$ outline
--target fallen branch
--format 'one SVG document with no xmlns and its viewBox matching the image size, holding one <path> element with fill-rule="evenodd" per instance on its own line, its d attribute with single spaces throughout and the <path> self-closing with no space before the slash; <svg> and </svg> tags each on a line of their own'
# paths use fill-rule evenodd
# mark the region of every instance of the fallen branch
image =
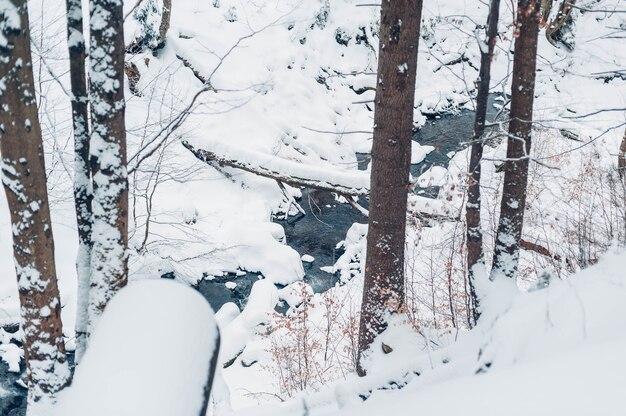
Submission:
<svg viewBox="0 0 626 416">
<path fill-rule="evenodd" d="M 203 84 L 207 84 L 208 79 L 201 75 L 201 73 L 196 69 L 193 66 L 189 61 L 180 55 L 176 54 L 176 58 L 180 60 L 185 67 L 190 69 L 195 77 L 197 79 Z"/>
<path fill-rule="evenodd" d="M 300 205 L 296 202 L 294 198 L 282 182 L 277 180 L 277 183 L 283 194 L 287 199 L 287 206 L 285 210 L 284 220 L 287 220 L 292 206 L 294 206 L 300 214 L 305 215 L 307 214 Z"/>
<path fill-rule="evenodd" d="M 291 200 L 288 191 L 284 188 L 283 183 L 296 187 L 304 187 L 329 191 L 344 197 L 350 205 L 367 218 L 370 212 L 355 201 L 356 196 L 369 196 L 369 175 L 362 171 L 350 172 L 334 170 L 315 166 L 307 166 L 297 162 L 254 151 L 240 149 L 235 151 L 222 143 L 214 142 L 213 146 L 220 152 L 196 148 L 187 141 L 182 141 L 183 145 L 200 160 L 217 169 L 228 167 L 242 170 L 260 176 L 275 180 L 288 200 L 287 214 L 290 207 L 295 201 Z M 459 214 L 453 214 L 451 208 L 444 206 L 442 202 L 437 200 L 415 196 L 411 204 L 411 211 L 416 218 L 442 222 L 459 221 Z M 303 209 L 296 204 L 296 208 L 303 214 Z"/>
<path fill-rule="evenodd" d="M 525 240 L 521 238 L 520 243 L 521 248 L 526 250 L 535 252 L 541 255 L 552 258 L 557 261 L 561 261 L 562 257 L 557 254 L 551 253 L 549 249 L 542 245 Z"/>
<path fill-rule="evenodd" d="M 242 170 L 260 176 L 268 178 L 296 187 L 305 187 L 330 191 L 341 195 L 364 196 L 369 194 L 369 175 L 364 172 L 329 171 L 327 167 L 307 166 L 297 162 L 249 150 L 238 152 L 236 156 L 223 153 L 219 155 L 211 151 L 196 148 L 184 140 L 182 144 L 200 160 L 210 165 L 226 166 Z M 226 150 L 222 144 L 220 150 Z"/>
<path fill-rule="evenodd" d="M 353 196 L 347 195 L 340 195 L 345 198 L 350 206 L 366 217 L 369 217 L 369 211 L 365 208 L 359 204 L 357 202 Z"/>
</svg>

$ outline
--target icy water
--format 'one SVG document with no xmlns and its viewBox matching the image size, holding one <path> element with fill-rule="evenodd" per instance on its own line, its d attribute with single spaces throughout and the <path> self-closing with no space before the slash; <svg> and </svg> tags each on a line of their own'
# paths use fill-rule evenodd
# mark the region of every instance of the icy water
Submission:
<svg viewBox="0 0 626 416">
<path fill-rule="evenodd" d="M 333 265 L 338 257 L 342 254 L 342 250 L 336 248 L 337 244 L 344 239 L 347 231 L 354 222 L 366 223 L 367 219 L 347 204 L 338 203 L 332 193 L 318 190 L 304 189 L 299 203 L 305 211 L 306 215 L 285 220 L 275 220 L 284 227 L 287 243 L 301 255 L 309 254 L 316 259 L 311 263 L 303 263 L 306 274 L 304 280 L 311 285 L 316 294 L 322 292 L 333 286 L 337 280 L 336 276 L 322 271 L 321 267 Z M 411 171 L 414 177 L 434 165 L 447 166 L 449 162 L 449 154 L 462 149 L 463 143 L 469 140 L 472 134 L 474 111 L 462 110 L 458 114 L 437 116 L 429 119 L 423 127 L 413 135 L 413 139 L 422 144 L 436 147 L 421 164 L 412 165 Z M 202 280 L 196 288 L 211 304 L 216 311 L 226 302 L 235 302 L 241 309 L 245 304 L 253 283 L 260 278 L 257 273 L 247 273 L 240 276 L 233 274 L 217 277 L 212 280 Z M 23 374 L 10 373 L 5 362 L 0 362 L 0 416 L 21 416 L 25 415 L 26 399 L 26 390 L 17 383 Z M 366 169 L 369 162 L 369 154 L 358 155 L 359 169 Z M 436 196 L 437 188 L 422 190 L 424 196 Z M 229 281 L 237 281 L 235 289 L 227 289 L 225 283 Z M 362 206 L 367 207 L 367 200 L 360 200 Z M 162 278 L 175 278 L 170 274 L 165 274 Z M 495 111 L 491 105 L 489 114 L 493 115 Z M 73 360 L 72 354 L 68 354 L 68 359 Z"/>
<path fill-rule="evenodd" d="M 296 217 L 274 220 L 283 226 L 288 244 L 301 255 L 309 255 L 315 258 L 312 263 L 303 263 L 306 274 L 304 280 L 318 293 L 325 291 L 337 282 L 337 277 L 320 269 L 324 267 L 333 266 L 336 260 L 344 251 L 336 246 L 344 239 L 349 228 L 354 222 L 367 223 L 367 218 L 347 204 L 338 202 L 331 192 L 304 188 L 299 204 L 307 214 Z M 462 149 L 471 138 L 475 113 L 470 110 L 462 110 L 455 114 L 448 114 L 429 118 L 424 126 L 413 134 L 413 139 L 421 144 L 436 147 L 421 163 L 413 165 L 410 171 L 415 178 L 434 165 L 447 166 L 453 153 Z M 202 279 L 197 288 L 209 301 L 216 310 L 227 302 L 235 302 L 240 307 L 244 306 L 252 284 L 260 277 L 255 273 L 248 273 L 242 276 L 231 274 L 209 281 Z M 366 169 L 370 158 L 369 154 L 357 154 L 359 169 Z M 435 197 L 438 191 L 437 187 L 418 191 L 425 196 Z M 224 284 L 229 281 L 237 281 L 237 287 L 233 290 L 227 289 Z M 490 104 L 488 120 L 495 115 L 496 109 Z M 367 208 L 369 202 L 361 197 L 360 204 Z M 495 99 L 493 95 L 491 102 Z"/>
</svg>

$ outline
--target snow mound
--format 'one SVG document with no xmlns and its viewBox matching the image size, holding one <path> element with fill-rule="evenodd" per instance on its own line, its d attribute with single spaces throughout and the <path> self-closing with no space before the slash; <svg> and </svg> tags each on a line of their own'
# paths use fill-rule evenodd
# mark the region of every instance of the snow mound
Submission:
<svg viewBox="0 0 626 416">
<path fill-rule="evenodd" d="M 417 183 L 420 187 L 425 188 L 435 186 L 440 186 L 444 185 L 446 181 L 447 169 L 444 167 L 435 165 L 428 169 L 428 170 L 418 177 Z"/>
<path fill-rule="evenodd" d="M 411 154 L 411 164 L 417 164 L 421 163 L 425 159 L 428 154 L 434 150 L 434 146 L 425 145 L 421 145 L 415 141 L 412 141 Z"/>
<path fill-rule="evenodd" d="M 96 328 L 82 362 L 76 371 L 72 386 L 61 394 L 56 414 L 66 416 L 110 416 L 139 415 L 161 416 L 182 415 L 197 416 L 202 408 L 211 362 L 219 343 L 219 335 L 212 309 L 203 297 L 192 289 L 175 282 L 160 279 L 135 282 L 122 290 L 110 301 Z"/>
<path fill-rule="evenodd" d="M 239 314 L 234 310 L 233 306 L 229 306 L 227 311 L 224 307 L 220 310 L 220 328 L 223 335 L 223 342 L 220 349 L 220 354 L 219 363 L 227 367 L 236 359 L 256 333 L 259 328 L 267 324 L 275 307 L 279 300 L 278 290 L 272 281 L 265 279 L 254 282 L 246 306 L 243 311 Z"/>
<path fill-rule="evenodd" d="M 424 343 L 422 353 L 415 359 L 415 349 L 402 348 L 404 344 L 415 346 L 415 335 L 404 329 L 404 341 L 396 328 L 381 336 L 381 341 L 398 348 L 388 355 L 376 351 L 371 358 L 370 385 L 374 379 L 381 389 L 395 378 L 409 377 L 412 381 L 403 389 L 397 392 L 377 391 L 366 402 L 352 401 L 336 414 L 355 415 L 403 414 L 412 408 L 431 414 L 506 415 L 622 415 L 626 401 L 622 391 L 626 381 L 626 359 L 622 352 L 626 346 L 626 279 L 623 273 L 626 262 L 626 253 L 611 253 L 597 265 L 583 271 L 567 280 L 553 280 L 547 288 L 516 294 L 507 310 L 495 319 L 484 320 L 474 330 L 454 335 L 459 340 L 434 351 Z M 357 392 L 349 385 L 347 391 Z"/>
</svg>

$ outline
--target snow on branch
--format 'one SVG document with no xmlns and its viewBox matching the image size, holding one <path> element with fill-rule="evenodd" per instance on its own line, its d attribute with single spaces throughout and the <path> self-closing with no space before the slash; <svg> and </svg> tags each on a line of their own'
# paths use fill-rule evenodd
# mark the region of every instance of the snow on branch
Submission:
<svg viewBox="0 0 626 416">
<path fill-rule="evenodd" d="M 226 166 L 239 169 L 297 187 L 306 187 L 331 191 L 342 195 L 359 196 L 369 195 L 370 178 L 368 173 L 360 171 L 347 171 L 335 170 L 324 167 L 307 165 L 260 152 L 246 149 L 235 149 L 231 146 L 216 142 L 211 142 L 211 150 L 196 148 L 187 141 L 183 141 L 183 145 L 202 161 L 210 165 Z"/>
</svg>

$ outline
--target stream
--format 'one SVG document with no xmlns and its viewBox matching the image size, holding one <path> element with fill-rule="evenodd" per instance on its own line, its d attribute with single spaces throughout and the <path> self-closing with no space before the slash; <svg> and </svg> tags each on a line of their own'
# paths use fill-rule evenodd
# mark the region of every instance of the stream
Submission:
<svg viewBox="0 0 626 416">
<path fill-rule="evenodd" d="M 322 271 L 321 267 L 332 266 L 344 250 L 336 249 L 337 244 L 344 239 L 348 230 L 355 222 L 366 223 L 368 219 L 347 204 L 338 202 L 332 192 L 313 189 L 302 189 L 302 196 L 298 202 L 306 214 L 283 219 L 273 220 L 283 226 L 287 244 L 301 255 L 311 255 L 315 260 L 309 263 L 303 262 L 305 273 L 304 281 L 310 285 L 315 293 L 321 293 L 333 286 L 339 279 L 332 274 Z M 468 142 L 471 138 L 474 120 L 474 110 L 463 109 L 456 113 L 429 117 L 422 128 L 414 132 L 413 139 L 422 145 L 434 146 L 434 150 L 428 154 L 422 162 L 411 166 L 411 174 L 416 177 L 435 165 L 447 167 L 453 153 L 462 149 L 464 142 Z M 252 285 L 259 277 L 259 273 L 246 273 L 240 276 L 232 273 L 210 280 L 204 279 L 198 283 L 197 288 L 211 304 L 216 311 L 225 303 L 234 301 L 241 309 L 245 304 Z M 366 170 L 370 160 L 370 154 L 357 154 L 359 170 Z M 493 118 L 497 111 L 494 105 L 497 96 L 492 94 L 488 108 L 488 120 Z M 435 198 L 439 188 L 433 187 L 417 191 L 420 195 Z M 233 290 L 226 288 L 225 282 L 236 281 L 237 285 Z M 362 197 L 359 203 L 367 209 L 368 201 Z"/>
<path fill-rule="evenodd" d="M 337 277 L 320 269 L 325 266 L 333 266 L 337 258 L 344 252 L 340 249 L 336 249 L 337 244 L 344 239 L 348 230 L 355 222 L 366 223 L 368 219 L 347 204 L 339 203 L 331 192 L 304 188 L 299 203 L 307 214 L 285 219 L 274 220 L 284 227 L 287 244 L 301 255 L 309 255 L 315 258 L 313 262 L 303 264 L 305 271 L 304 281 L 310 285 L 315 293 L 325 292 L 338 281 Z M 434 165 L 447 166 L 450 160 L 449 154 L 462 149 L 462 144 L 471 138 L 474 119 L 474 112 L 470 110 L 462 110 L 455 114 L 448 114 L 429 118 L 424 126 L 413 134 L 413 139 L 422 145 L 428 145 L 436 147 L 422 162 L 411 166 L 411 173 L 415 178 Z M 202 279 L 195 287 L 209 302 L 216 312 L 226 302 L 234 302 L 240 309 L 244 307 L 253 284 L 259 277 L 258 273 L 241 272 L 237 274 L 231 273 L 211 279 Z M 17 384 L 18 380 L 24 376 L 24 366 L 22 361 L 21 374 L 8 372 L 8 364 L 0 361 L 0 416 L 24 416 L 26 407 L 26 389 Z M 365 170 L 369 162 L 369 154 L 357 154 L 360 169 Z M 436 197 L 438 191 L 435 187 L 418 191 L 425 196 Z M 497 113 L 493 105 L 495 97 L 492 95 L 488 109 L 488 120 Z M 238 285 L 233 289 L 227 289 L 225 282 L 236 281 Z M 167 278 L 175 278 L 174 273 L 167 273 L 160 277 Z M 73 364 L 73 353 L 68 353 L 68 360 Z M 361 199 L 360 203 L 367 208 L 367 200 Z M 9 332 L 14 332 L 18 328 L 4 328 Z"/>
</svg>

